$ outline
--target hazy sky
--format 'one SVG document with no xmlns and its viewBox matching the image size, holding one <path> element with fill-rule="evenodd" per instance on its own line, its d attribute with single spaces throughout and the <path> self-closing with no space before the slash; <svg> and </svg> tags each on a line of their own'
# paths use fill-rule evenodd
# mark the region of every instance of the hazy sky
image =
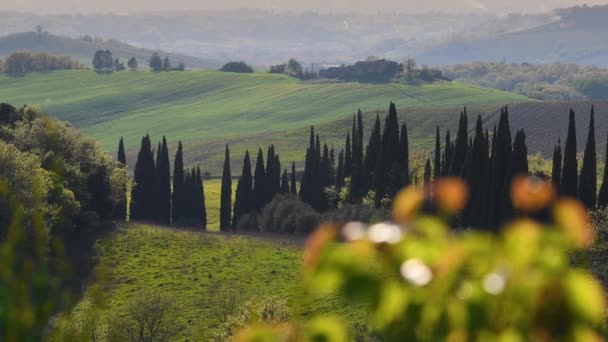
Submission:
<svg viewBox="0 0 608 342">
<path fill-rule="evenodd" d="M 577 4 L 606 4 L 608 0 L 590 0 L 584 1 L 572 0 L 173 0 L 169 1 L 165 0 L 0 0 L 0 10 L 7 10 L 50 12 L 132 12 L 169 10 L 195 10 L 237 8 L 257 8 L 283 10 L 292 10 L 337 11 L 352 10 L 372 12 L 380 11 L 387 12 L 414 12 L 436 10 L 448 11 L 461 10 L 477 10 L 530 12 L 545 11 L 558 7 L 564 7 Z"/>
</svg>

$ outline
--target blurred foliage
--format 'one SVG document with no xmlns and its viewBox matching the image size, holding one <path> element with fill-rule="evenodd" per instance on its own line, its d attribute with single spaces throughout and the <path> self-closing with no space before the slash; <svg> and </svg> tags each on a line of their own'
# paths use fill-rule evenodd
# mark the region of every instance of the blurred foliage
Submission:
<svg viewBox="0 0 608 342">
<path fill-rule="evenodd" d="M 60 289 L 59 274 L 66 274 L 68 270 L 66 265 L 61 262 L 62 244 L 50 238 L 44 223 L 43 214 L 38 210 L 27 210 L 5 181 L 0 180 L 0 227 L 5 234 L 0 239 L 0 309 L 0 341 L 41 341 L 50 317 L 66 299 Z M 41 187 L 34 183 L 29 196 L 33 208 L 39 208 L 38 203 L 42 197 Z M 55 262 L 51 263 L 49 259 L 49 251 L 55 255 Z M 34 182 L 40 181 L 35 177 Z"/>
<path fill-rule="evenodd" d="M 340 228 L 333 225 L 323 225 L 314 232 L 307 242 L 304 259 L 305 280 L 312 293 L 338 294 L 355 303 L 365 303 L 368 307 L 372 331 L 385 341 L 525 341 L 582 341 L 601 340 L 602 323 L 605 315 L 605 296 L 601 284 L 586 270 L 578 267 L 575 256 L 593 245 L 594 232 L 586 210 L 577 202 L 570 199 L 557 199 L 550 184 L 535 177 L 514 180 L 511 195 L 519 218 L 506 225 L 497 235 L 469 230 L 454 232 L 447 223 L 462 210 L 467 198 L 467 186 L 458 179 L 445 179 L 435 183 L 431 192 L 425 196 L 422 189 L 413 187 L 403 190 L 395 200 L 393 206 L 394 223 L 382 223 L 369 226 L 359 223 L 350 223 Z M 318 317 L 305 324 L 294 323 L 279 327 L 249 328 L 241 336 L 241 341 L 343 341 L 355 339 L 355 333 L 344 322 L 332 317 Z M 422 211 L 428 201 L 435 202 L 436 211 L 431 213 Z"/>
</svg>

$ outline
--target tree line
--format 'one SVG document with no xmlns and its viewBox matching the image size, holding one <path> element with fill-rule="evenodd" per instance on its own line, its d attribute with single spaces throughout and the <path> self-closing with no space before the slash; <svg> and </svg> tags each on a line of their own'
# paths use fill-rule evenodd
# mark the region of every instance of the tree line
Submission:
<svg viewBox="0 0 608 342">
<path fill-rule="evenodd" d="M 8 56 L 4 61 L 0 60 L 0 70 L 5 73 L 10 74 L 24 74 L 34 72 L 42 72 L 58 70 L 67 70 L 84 69 L 83 65 L 68 56 L 55 56 L 44 53 L 20 52 L 15 52 Z"/>
<path fill-rule="evenodd" d="M 245 152 L 242 169 L 237 184 L 234 203 L 232 199 L 232 171 L 230 165 L 230 150 L 226 145 L 222 175 L 220 206 L 220 227 L 222 231 L 259 229 L 258 219 L 276 196 L 281 195 L 293 198 L 306 204 L 319 213 L 328 213 L 350 206 L 365 206 L 378 209 L 389 208 L 397 191 L 411 184 L 423 184 L 429 192 L 431 182 L 444 177 L 459 177 L 465 180 L 471 192 L 464 212 L 453 224 L 460 226 L 492 230 L 517 215 L 511 204 L 510 186 L 515 177 L 529 174 L 528 156 L 525 130 L 519 130 L 512 136 L 509 120 L 509 107 L 502 108 L 498 122 L 491 131 L 484 129 L 482 118 L 478 115 L 474 128 L 470 130 L 466 106 L 460 114 L 458 127 L 454 139 L 449 129 L 442 136 L 440 126 L 436 128 L 434 152 L 426 160 L 422 180 L 412 173 L 407 122 L 399 122 L 396 105 L 390 102 L 388 113 L 382 121 L 378 113 L 366 145 L 364 139 L 363 115 L 361 111 L 354 115 L 350 131 L 346 134 L 344 147 L 336 152 L 333 146 L 322 144 L 319 136 L 311 126 L 303 173 L 299 178 L 293 161 L 290 170 L 283 169 L 274 144 L 268 146 L 265 158 L 263 149 L 258 149 L 256 159 L 252 161 L 249 151 Z M 142 138 L 142 145 L 135 168 L 131 208 L 132 218 L 168 224 L 180 222 L 206 225 L 203 184 L 199 168 L 184 171 L 181 142 L 175 158 L 172 195 L 166 140 L 158 144 L 156 162 L 149 137 Z M 556 145 L 553 160 L 552 180 L 561 195 L 577 198 L 590 209 L 608 205 L 608 174 L 604 174 L 604 181 L 598 195 L 594 124 L 594 111 L 592 107 L 589 135 L 580 174 L 576 157 L 576 131 L 573 111 L 570 112 L 570 121 L 564 154 L 560 142 Z M 426 204 L 428 210 L 435 210 L 433 201 Z"/>
<path fill-rule="evenodd" d="M 113 58 L 113 53 L 109 50 L 97 50 L 94 55 L 92 62 L 95 71 L 100 72 L 110 72 L 115 71 L 117 72 L 126 70 L 123 62 L 118 58 Z M 138 67 L 138 62 L 135 57 L 131 57 L 127 63 L 128 68 L 132 71 L 136 71 Z"/>
<path fill-rule="evenodd" d="M 117 72 L 126 70 L 124 63 L 118 58 L 114 58 L 112 52 L 109 50 L 97 50 L 94 55 L 92 62 L 94 70 L 98 72 L 111 72 L 115 71 Z M 185 71 L 185 64 L 180 61 L 176 67 L 173 66 L 168 56 L 161 57 L 158 52 L 154 52 L 149 59 L 148 64 L 151 70 L 155 72 L 166 71 Z M 131 57 L 127 62 L 127 67 L 132 71 L 137 71 L 139 64 L 138 60 L 134 57 Z"/>
</svg>

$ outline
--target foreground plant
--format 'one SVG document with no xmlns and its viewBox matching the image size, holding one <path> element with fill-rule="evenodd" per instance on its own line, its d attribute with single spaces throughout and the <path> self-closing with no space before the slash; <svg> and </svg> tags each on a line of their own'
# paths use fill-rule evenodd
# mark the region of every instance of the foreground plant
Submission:
<svg viewBox="0 0 608 342">
<path fill-rule="evenodd" d="M 351 223 L 339 229 L 330 225 L 321 226 L 307 242 L 304 262 L 306 283 L 316 292 L 338 294 L 355 303 L 368 305 L 372 327 L 382 340 L 391 341 L 483 340 L 534 341 L 572 340 L 601 340 L 600 329 L 605 312 L 605 297 L 601 285 L 585 270 L 571 265 L 570 255 L 592 245 L 594 232 L 585 209 L 578 202 L 568 199 L 556 199 L 550 185 L 534 178 L 518 178 L 513 183 L 511 198 L 519 218 L 503 227 L 499 235 L 469 230 L 454 233 L 449 224 L 463 210 L 467 197 L 467 188 L 459 179 L 447 179 L 436 182 L 431 192 L 432 200 L 417 188 L 406 188 L 395 200 L 393 211 L 395 223 L 383 223 L 368 227 L 358 223 Z M 346 323 L 334 318 L 317 318 L 312 323 L 279 328 L 250 329 L 241 334 L 241 340 L 311 340 L 340 341 L 349 340 Z"/>
</svg>

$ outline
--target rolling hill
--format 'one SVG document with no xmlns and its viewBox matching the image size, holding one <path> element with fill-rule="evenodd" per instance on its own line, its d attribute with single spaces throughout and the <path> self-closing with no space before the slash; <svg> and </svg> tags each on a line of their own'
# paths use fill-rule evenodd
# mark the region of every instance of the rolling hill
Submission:
<svg viewBox="0 0 608 342">
<path fill-rule="evenodd" d="M 154 50 L 139 48 L 113 39 L 107 40 L 88 38 L 73 38 L 45 33 L 23 32 L 0 37 L 0 58 L 5 57 L 17 51 L 45 52 L 52 55 L 65 56 L 69 56 L 90 67 L 92 58 L 95 52 L 100 49 L 104 50 L 108 49 L 113 52 L 114 57 L 122 59 L 125 63 L 129 58 L 134 57 L 138 59 L 140 67 L 145 68 Z M 180 61 L 184 62 L 188 68 L 217 68 L 222 65 L 220 62 L 182 55 L 173 53 L 161 52 L 162 56 L 166 55 L 176 64 Z"/>
<path fill-rule="evenodd" d="M 212 341 L 211 337 L 220 324 L 222 313 L 228 309 L 229 298 L 234 298 L 236 306 L 240 307 L 248 300 L 258 301 L 270 297 L 286 298 L 292 318 L 301 318 L 323 313 L 339 315 L 352 324 L 356 322 L 365 323 L 366 317 L 363 308 L 350 305 L 335 297 L 317 296 L 303 288 L 301 279 L 302 237 L 252 236 L 192 232 L 139 224 L 131 224 L 120 228 L 110 235 L 99 241 L 97 270 L 83 297 L 76 306 L 71 317 L 66 317 L 65 321 L 79 321 L 87 315 L 87 310 L 98 310 L 97 327 L 102 333 L 108 318 L 124 315 L 130 303 L 143 292 L 154 290 L 170 296 L 179 311 L 179 335 L 173 341 Z M 225 297 L 229 291 L 237 292 L 235 297 Z"/>
<path fill-rule="evenodd" d="M 392 83 L 384 84 L 371 84 L 317 81 L 304 82 L 282 75 L 258 74 L 240 74 L 198 70 L 155 74 L 150 72 L 122 72 L 109 75 L 100 75 L 90 71 L 66 71 L 27 75 L 19 78 L 0 76 L 0 101 L 9 103 L 39 105 L 47 112 L 84 130 L 99 141 L 107 151 L 114 152 L 120 137 L 124 135 L 129 159 L 133 165 L 142 134 L 150 133 L 154 141 L 165 134 L 174 150 L 178 138 L 184 141 L 186 163 L 200 162 L 204 170 L 217 174 L 221 167 L 224 143 L 231 144 L 234 174 L 238 173 L 245 148 L 256 151 L 259 146 L 274 143 L 284 162 L 303 161 L 308 130 L 312 124 L 318 127 L 323 140 L 340 146 L 349 127 L 352 113 L 360 107 L 365 113 L 366 126 L 370 128 L 378 109 L 382 116 L 391 100 L 397 103 L 403 118 L 407 117 L 414 146 L 431 140 L 437 124 L 453 127 L 457 124 L 457 115 L 464 105 L 470 106 L 471 112 L 490 113 L 503 104 L 530 101 L 525 97 L 510 93 L 453 82 L 413 85 Z"/>
</svg>

